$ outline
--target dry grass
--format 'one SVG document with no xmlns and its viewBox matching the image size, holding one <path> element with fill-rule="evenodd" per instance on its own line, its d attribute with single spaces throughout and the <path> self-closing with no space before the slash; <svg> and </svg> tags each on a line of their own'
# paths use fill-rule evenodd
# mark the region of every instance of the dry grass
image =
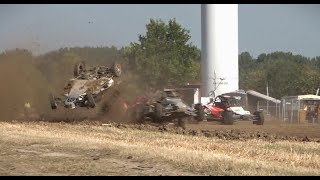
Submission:
<svg viewBox="0 0 320 180">
<path fill-rule="evenodd" d="M 131 155 L 141 159 L 165 163 L 172 165 L 176 168 L 203 175 L 320 175 L 320 144 L 282 141 L 273 143 L 259 140 L 237 141 L 226 141 L 213 138 L 184 136 L 175 134 L 156 132 L 151 132 L 128 129 L 119 129 L 112 127 L 62 124 L 36 123 L 26 123 L 20 124 L 4 123 L 0 123 L 0 140 L 4 142 L 23 143 L 40 143 L 49 144 L 56 147 L 71 149 L 80 149 L 84 150 L 95 149 L 117 152 L 119 156 L 127 156 Z"/>
</svg>

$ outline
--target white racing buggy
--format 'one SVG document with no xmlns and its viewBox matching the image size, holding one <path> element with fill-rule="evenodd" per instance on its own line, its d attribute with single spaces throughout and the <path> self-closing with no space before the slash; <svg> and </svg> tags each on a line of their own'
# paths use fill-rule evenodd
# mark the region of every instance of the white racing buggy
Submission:
<svg viewBox="0 0 320 180">
<path fill-rule="evenodd" d="M 249 119 L 251 115 L 250 111 L 247 111 L 242 108 L 244 107 L 229 107 L 234 113 L 234 114 L 239 116 L 239 118 L 247 120 Z"/>
<path fill-rule="evenodd" d="M 247 108 L 247 102 L 246 93 L 244 92 L 238 91 L 240 92 L 236 92 L 226 93 L 222 95 L 228 102 L 230 106 L 229 108 L 233 113 L 234 121 L 242 120 L 245 121 L 252 121 L 253 123 L 254 124 L 259 125 L 263 125 L 264 123 L 264 115 L 262 110 L 254 111 L 252 114 L 251 112 L 244 109 L 243 107 Z"/>
<path fill-rule="evenodd" d="M 52 109 L 57 109 L 59 104 L 63 105 L 65 108 L 69 108 L 73 109 L 78 106 L 83 107 L 93 108 L 96 106 L 96 102 L 100 100 L 104 92 L 112 86 L 114 85 L 113 77 L 119 77 L 122 72 L 120 64 L 114 63 L 112 67 L 108 67 L 104 66 L 93 67 L 92 69 L 86 70 L 84 62 L 79 62 L 74 65 L 74 78 L 70 79 L 67 84 L 64 88 L 65 92 L 64 94 L 66 98 L 65 99 L 59 98 L 54 97 L 52 93 L 50 93 L 49 98 Z"/>
</svg>

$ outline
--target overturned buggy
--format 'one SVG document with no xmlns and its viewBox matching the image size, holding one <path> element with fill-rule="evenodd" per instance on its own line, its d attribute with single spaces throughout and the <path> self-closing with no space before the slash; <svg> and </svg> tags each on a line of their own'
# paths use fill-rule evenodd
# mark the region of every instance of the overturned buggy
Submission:
<svg viewBox="0 0 320 180">
<path fill-rule="evenodd" d="M 96 104 L 101 98 L 104 92 L 112 86 L 114 85 L 114 81 L 113 77 L 119 77 L 122 72 L 121 65 L 117 63 L 113 63 L 112 67 L 100 66 L 91 68 L 87 70 L 84 62 L 79 62 L 74 65 L 74 78 L 70 79 L 67 84 L 64 88 L 64 94 L 65 98 L 59 98 L 55 97 L 51 92 L 49 98 L 52 109 L 57 109 L 58 105 L 61 105 L 67 108 L 75 109 L 77 106 L 82 107 L 86 107 L 95 108 Z"/>
</svg>

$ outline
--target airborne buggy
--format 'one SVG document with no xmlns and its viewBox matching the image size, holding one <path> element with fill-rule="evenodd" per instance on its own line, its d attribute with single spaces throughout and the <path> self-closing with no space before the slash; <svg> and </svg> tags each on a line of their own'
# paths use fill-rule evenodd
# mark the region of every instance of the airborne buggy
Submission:
<svg viewBox="0 0 320 180">
<path fill-rule="evenodd" d="M 114 85 L 113 77 L 119 77 L 122 72 L 120 64 L 114 63 L 112 67 L 100 66 L 94 67 L 87 70 L 84 62 L 80 61 L 74 65 L 74 78 L 70 79 L 67 84 L 64 88 L 64 92 L 65 100 L 61 98 L 54 97 L 52 93 L 50 93 L 49 98 L 52 109 L 57 109 L 59 104 L 63 105 L 65 108 L 69 108 L 73 109 L 78 106 L 81 107 L 95 108 L 96 104 L 101 98 L 104 92 L 108 89 Z"/>
</svg>

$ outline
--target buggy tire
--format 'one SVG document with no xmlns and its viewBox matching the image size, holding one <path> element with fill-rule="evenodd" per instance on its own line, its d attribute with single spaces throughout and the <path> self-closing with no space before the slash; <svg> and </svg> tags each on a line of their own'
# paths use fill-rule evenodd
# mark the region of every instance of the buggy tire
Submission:
<svg viewBox="0 0 320 180">
<path fill-rule="evenodd" d="M 233 125 L 234 122 L 233 113 L 232 111 L 224 111 L 223 114 L 223 124 L 228 125 Z"/>
<path fill-rule="evenodd" d="M 254 111 L 254 115 L 256 116 L 257 121 L 254 121 L 254 124 L 259 125 L 263 125 L 264 123 L 264 118 L 265 120 L 263 112 L 257 111 L 255 113 Z"/>
<path fill-rule="evenodd" d="M 51 109 L 57 109 L 57 105 L 54 99 L 54 97 L 52 93 L 49 93 L 49 99 L 51 107 Z"/>
<path fill-rule="evenodd" d="M 117 78 L 118 77 L 121 75 L 122 71 L 121 65 L 117 63 L 114 63 L 112 67 L 113 69 L 114 74 Z"/>
<path fill-rule="evenodd" d="M 162 118 L 162 105 L 159 103 L 155 103 L 154 116 L 155 121 L 157 122 L 161 122 Z"/>
<path fill-rule="evenodd" d="M 85 65 L 84 61 L 79 61 L 81 62 L 77 62 L 74 66 L 74 77 L 78 77 L 85 69 Z"/>
<path fill-rule="evenodd" d="M 138 104 L 135 108 L 133 112 L 133 117 L 132 117 L 134 121 L 135 122 L 139 123 L 143 123 L 144 121 L 144 106 L 142 104 Z"/>
<path fill-rule="evenodd" d="M 203 106 L 200 104 L 196 104 L 195 107 L 196 111 L 196 115 L 195 119 L 198 121 L 203 121 L 205 119 L 205 115 Z"/>
<path fill-rule="evenodd" d="M 186 120 L 182 118 L 178 118 L 178 122 L 177 126 L 182 128 L 185 129 L 186 129 Z"/>
<path fill-rule="evenodd" d="M 92 108 L 96 107 L 95 106 L 95 102 L 93 96 L 89 91 L 87 94 L 87 96 L 88 106 Z"/>
</svg>

